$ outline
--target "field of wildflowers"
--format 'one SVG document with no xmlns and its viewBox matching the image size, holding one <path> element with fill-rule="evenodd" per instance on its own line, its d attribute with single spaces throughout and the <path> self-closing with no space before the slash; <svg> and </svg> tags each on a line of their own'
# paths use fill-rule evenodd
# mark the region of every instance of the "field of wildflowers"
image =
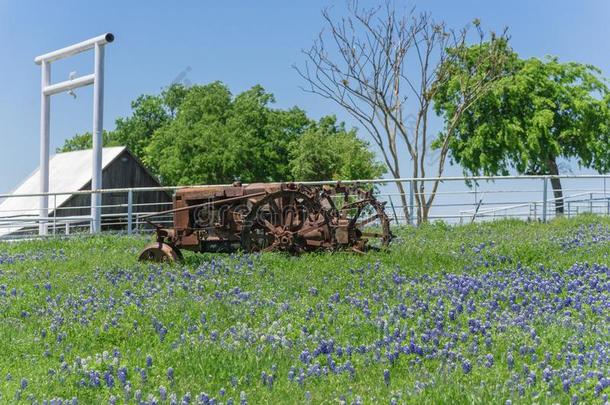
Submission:
<svg viewBox="0 0 610 405">
<path fill-rule="evenodd" d="M 610 247 L 610 220 L 590 215 L 541 225 L 510 221 L 458 227 L 431 225 L 416 229 L 401 229 L 391 251 L 358 256 L 350 254 L 313 254 L 295 258 L 278 254 L 248 255 L 188 255 L 183 266 L 138 264 L 135 258 L 145 239 L 110 236 L 0 244 L 0 402 L 45 404 L 134 403 L 158 404 L 361 403 L 605 403 L 610 392 L 610 271 L 607 266 Z"/>
</svg>

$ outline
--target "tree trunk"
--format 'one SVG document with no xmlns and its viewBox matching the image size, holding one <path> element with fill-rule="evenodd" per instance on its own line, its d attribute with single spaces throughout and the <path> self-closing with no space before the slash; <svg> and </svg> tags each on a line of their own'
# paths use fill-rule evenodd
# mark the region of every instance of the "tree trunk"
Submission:
<svg viewBox="0 0 610 405">
<path fill-rule="evenodd" d="M 561 181 L 559 178 L 552 178 L 550 179 L 553 190 L 555 208 L 555 212 L 557 216 L 562 216 L 564 212 L 564 202 Z M 552 157 L 548 159 L 547 163 L 550 175 L 559 175 L 558 167 L 555 159 L 556 158 Z"/>
<path fill-rule="evenodd" d="M 404 186 L 401 182 L 396 182 L 397 187 L 399 192 L 402 206 L 403 213 L 405 217 L 405 220 L 408 224 L 410 220 L 410 214 L 409 207 L 406 196 Z M 399 225 L 398 223 L 395 225 Z"/>
</svg>

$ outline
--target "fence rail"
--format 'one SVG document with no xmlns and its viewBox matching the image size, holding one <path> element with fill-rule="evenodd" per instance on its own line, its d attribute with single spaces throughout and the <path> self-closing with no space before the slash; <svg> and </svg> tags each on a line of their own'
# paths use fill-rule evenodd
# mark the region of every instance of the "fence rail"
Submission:
<svg viewBox="0 0 610 405">
<path fill-rule="evenodd" d="M 610 215 L 610 197 L 606 185 L 609 175 L 562 175 L 558 176 L 493 176 L 349 180 L 341 183 L 375 186 L 379 200 L 386 201 L 386 211 L 395 224 L 414 224 L 416 220 L 417 198 L 423 195 L 414 188 L 415 183 L 425 184 L 437 181 L 441 182 L 428 218 L 432 221 L 441 220 L 452 223 L 465 223 L 506 218 L 514 218 L 533 221 L 546 221 L 558 215 L 557 208 L 564 206 L 562 215 L 570 217 L 585 212 Z M 98 206 L 102 213 L 102 231 L 113 230 L 130 234 L 149 230 L 150 226 L 142 217 L 171 207 L 171 202 L 163 201 L 143 202 L 147 193 L 167 192 L 171 194 L 182 186 L 66 191 L 37 194 L 0 194 L 0 240 L 37 237 L 39 225 L 47 226 L 49 236 L 68 235 L 90 231 L 93 219 L 89 213 L 90 204 L 71 206 L 57 205 L 58 196 L 90 196 L 98 193 L 107 197 L 104 204 Z M 38 198 L 43 195 L 49 196 L 49 215 L 43 218 L 39 217 Z M 550 178 L 559 178 L 562 183 L 563 198 L 555 198 L 549 182 Z M 336 181 L 300 182 L 305 185 L 333 185 Z M 173 219 L 170 214 L 154 221 L 165 224 L 171 224 Z M 15 208 L 5 208 L 7 200 L 19 201 Z M 406 193 L 398 193 L 397 183 L 401 183 Z M 213 186 L 188 186 L 202 188 Z"/>
</svg>

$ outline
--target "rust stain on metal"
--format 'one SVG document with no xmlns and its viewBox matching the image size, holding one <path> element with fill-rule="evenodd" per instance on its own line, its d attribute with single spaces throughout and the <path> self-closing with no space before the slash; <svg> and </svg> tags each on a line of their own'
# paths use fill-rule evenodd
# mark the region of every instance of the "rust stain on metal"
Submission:
<svg viewBox="0 0 610 405">
<path fill-rule="evenodd" d="M 390 231 L 389 219 L 384 210 L 385 203 L 378 201 L 371 192 L 357 186 L 345 186 L 338 182 L 335 186 L 308 186 L 291 183 L 261 183 L 244 186 L 237 183 L 231 186 L 203 188 L 186 188 L 178 190 L 174 198 L 173 209 L 150 215 L 149 217 L 173 214 L 173 227 L 167 228 L 155 224 L 157 241 L 143 249 L 139 260 L 166 261 L 182 260 L 181 250 L 189 250 L 197 252 L 229 252 L 239 250 L 250 252 L 284 251 L 293 254 L 324 250 L 332 251 L 345 250 L 361 253 L 368 249 L 381 249 L 388 246 L 393 236 Z M 366 231 L 366 227 L 373 227 L 374 232 Z"/>
</svg>

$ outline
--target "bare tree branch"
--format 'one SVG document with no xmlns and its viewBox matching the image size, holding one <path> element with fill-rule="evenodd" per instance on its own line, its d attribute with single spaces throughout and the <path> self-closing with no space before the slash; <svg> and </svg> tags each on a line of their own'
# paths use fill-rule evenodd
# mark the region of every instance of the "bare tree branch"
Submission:
<svg viewBox="0 0 610 405">
<path fill-rule="evenodd" d="M 381 153 L 391 175 L 395 178 L 401 177 L 401 160 L 403 145 L 411 161 L 413 177 L 426 177 L 429 152 L 432 143 L 440 149 L 435 171 L 438 178 L 443 175 L 450 141 L 462 115 L 485 93 L 499 76 L 501 61 L 494 46 L 489 46 L 486 52 L 481 52 L 478 60 L 470 61 L 471 76 L 452 77 L 450 66 L 459 61 L 471 35 L 468 27 L 457 30 L 448 29 L 444 22 L 435 22 L 429 13 L 416 14 L 414 9 L 399 13 L 390 1 L 379 7 L 361 10 L 357 0 L 348 0 L 348 16 L 337 19 L 333 17 L 329 8 L 321 12 L 328 29 L 322 31 L 310 49 L 303 51 L 306 58 L 304 66 L 294 68 L 308 85 L 304 90 L 333 101 L 351 115 L 368 132 Z M 430 134 L 429 118 L 438 92 L 448 83 L 459 86 L 461 95 L 449 117 L 445 116 L 445 127 L 441 134 Z M 421 181 L 415 183 L 418 222 L 426 221 L 441 181 L 433 182 L 430 191 L 426 194 L 427 185 Z M 487 40 L 479 25 L 475 22 L 476 44 L 481 45 Z M 405 215 L 409 216 L 403 185 L 397 182 Z M 414 127 L 403 120 L 405 116 L 415 116 Z M 490 44 L 499 39 L 493 35 Z"/>
</svg>

